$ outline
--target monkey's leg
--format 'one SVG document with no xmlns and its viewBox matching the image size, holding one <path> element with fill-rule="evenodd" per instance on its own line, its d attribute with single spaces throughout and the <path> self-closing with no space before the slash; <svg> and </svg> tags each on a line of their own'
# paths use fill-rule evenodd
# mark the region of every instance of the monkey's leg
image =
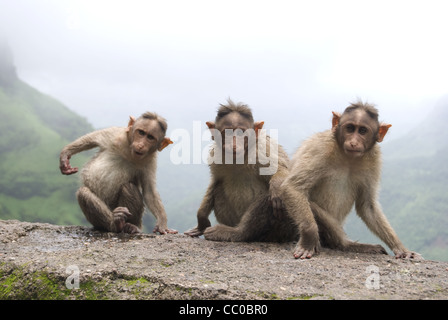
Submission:
<svg viewBox="0 0 448 320">
<path fill-rule="evenodd" d="M 87 220 L 96 228 L 107 231 L 114 232 L 119 232 L 122 230 L 117 230 L 116 225 L 114 222 L 114 214 L 104 202 L 92 192 L 88 187 L 82 187 L 78 189 L 76 194 L 79 204 Z"/>
<path fill-rule="evenodd" d="M 312 211 L 310 207 L 308 199 L 304 192 L 300 190 L 296 190 L 296 188 L 293 184 L 283 183 L 281 197 L 285 206 L 288 215 L 293 221 L 299 235 L 299 239 L 294 250 L 293 254 L 295 258 L 308 259 L 312 257 L 315 254 L 319 252 L 320 244 L 318 229 L 318 226 Z"/>
<path fill-rule="evenodd" d="M 355 242 L 348 239 L 345 232 L 339 222 L 323 209 L 314 202 L 310 202 L 310 206 L 317 222 L 319 230 L 319 235 L 322 246 L 333 249 L 344 251 L 363 253 L 380 253 L 387 254 L 386 250 L 380 245 L 376 245 L 360 243 Z"/>
<path fill-rule="evenodd" d="M 144 209 L 143 197 L 138 188 L 135 184 L 131 183 L 127 183 L 122 186 L 120 191 L 117 206 L 120 207 L 124 207 L 128 209 L 131 215 L 127 217 L 124 225 L 122 231 L 126 233 L 137 233 L 141 232 L 142 224 L 142 220 Z"/>
<path fill-rule="evenodd" d="M 339 222 L 335 219 L 327 212 L 315 203 L 310 201 L 310 206 L 316 221 L 318 225 L 320 242 L 322 246 L 327 247 L 332 249 L 336 249 L 343 250 L 344 247 L 348 240 L 346 237 L 345 232 Z"/>
<path fill-rule="evenodd" d="M 249 207 L 239 223 L 236 227 L 233 227 L 222 224 L 207 228 L 204 233 L 204 237 L 208 240 L 221 241 L 242 242 L 257 241 L 262 241 L 262 239 L 269 231 L 269 227 L 271 224 L 269 220 L 273 215 L 273 210 L 269 196 L 265 196 L 256 200 L 255 200 L 253 204 Z"/>
</svg>

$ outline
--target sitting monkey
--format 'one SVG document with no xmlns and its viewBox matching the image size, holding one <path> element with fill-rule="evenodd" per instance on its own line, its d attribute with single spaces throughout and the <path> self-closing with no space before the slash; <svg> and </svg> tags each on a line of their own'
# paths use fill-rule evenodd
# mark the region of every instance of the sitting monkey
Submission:
<svg viewBox="0 0 448 320">
<path fill-rule="evenodd" d="M 277 242 L 298 240 L 299 235 L 306 239 L 309 232 L 301 226 L 297 227 L 284 211 L 283 203 L 280 198 L 280 186 L 287 175 L 289 159 L 285 151 L 261 130 L 264 123 L 254 121 L 251 110 L 248 106 L 240 103 L 236 104 L 229 100 L 227 105 L 221 105 L 218 110 L 215 122 L 206 122 L 212 133 L 214 145 L 210 152 L 210 165 L 211 178 L 210 183 L 197 214 L 198 225 L 184 233 L 191 236 L 204 235 L 205 239 L 219 241 L 273 241 Z M 208 217 L 213 209 L 219 224 L 212 227 Z"/>
<path fill-rule="evenodd" d="M 407 250 L 399 239 L 383 213 L 377 199 L 381 172 L 381 152 L 378 142 L 382 141 L 391 125 L 378 122 L 378 110 L 370 104 L 357 102 L 346 108 L 343 114 L 333 112 L 332 129 L 314 135 L 302 144 L 291 160 L 290 172 L 282 185 L 282 199 L 288 212 L 297 225 L 303 223 L 315 226 L 315 241 L 304 244 L 299 243 L 297 251 L 306 253 L 300 256 L 310 258 L 320 246 L 346 251 L 370 253 L 387 253 L 382 246 L 354 242 L 348 239 L 343 229 L 343 223 L 353 207 L 370 230 L 389 246 L 397 258 L 421 258 L 420 254 Z"/>
<path fill-rule="evenodd" d="M 131 117 L 127 127 L 113 127 L 93 132 L 85 135 L 64 147 L 60 155 L 60 169 L 62 174 L 68 175 L 76 173 L 79 169 L 70 167 L 69 159 L 75 154 L 98 146 L 99 151 L 84 167 L 81 173 L 82 186 L 77 192 L 77 198 L 80 206 L 87 220 L 97 229 L 113 232 L 137 233 L 141 232 L 144 203 L 157 219 L 154 231 L 161 234 L 178 232 L 167 227 L 167 217 L 161 200 L 156 188 L 156 177 L 157 151 L 160 151 L 173 142 L 165 136 L 167 128 L 166 120 L 154 113 L 146 112 L 137 119 Z"/>
</svg>

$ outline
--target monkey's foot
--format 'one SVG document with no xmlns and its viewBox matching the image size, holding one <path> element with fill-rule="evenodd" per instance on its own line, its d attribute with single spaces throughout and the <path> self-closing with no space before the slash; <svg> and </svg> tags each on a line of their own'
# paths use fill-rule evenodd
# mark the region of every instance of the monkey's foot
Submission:
<svg viewBox="0 0 448 320">
<path fill-rule="evenodd" d="M 134 234 L 141 233 L 141 229 L 136 226 L 130 223 L 125 223 L 125 224 L 122 230 L 123 233 Z"/>
<path fill-rule="evenodd" d="M 356 252 L 359 253 L 380 254 L 387 254 L 386 248 L 385 250 L 383 246 L 379 245 L 377 245 L 360 243 L 354 242 L 350 242 L 348 245 L 344 246 L 344 251 Z"/>
<path fill-rule="evenodd" d="M 114 223 L 116 230 L 114 230 L 118 233 L 122 231 L 126 224 L 127 219 L 132 215 L 126 207 L 118 207 L 113 210 L 113 215 Z"/>
<path fill-rule="evenodd" d="M 215 226 L 206 228 L 204 232 L 204 237 L 206 240 L 219 241 L 235 242 L 242 241 L 238 235 L 235 229 L 235 228 L 223 225 L 220 224 Z"/>
</svg>

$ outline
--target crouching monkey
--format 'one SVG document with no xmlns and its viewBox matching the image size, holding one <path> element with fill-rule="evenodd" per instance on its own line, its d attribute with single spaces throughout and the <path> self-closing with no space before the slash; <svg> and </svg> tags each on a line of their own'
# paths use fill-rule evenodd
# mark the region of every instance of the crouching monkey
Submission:
<svg viewBox="0 0 448 320">
<path fill-rule="evenodd" d="M 162 234 L 178 232 L 167 227 L 167 217 L 160 197 L 156 189 L 156 177 L 157 151 L 160 151 L 173 142 L 165 136 L 167 128 L 166 120 L 154 113 L 146 112 L 137 119 L 131 117 L 127 127 L 113 127 L 92 132 L 81 137 L 64 147 L 60 155 L 60 169 L 62 174 L 69 175 L 77 172 L 79 168 L 72 168 L 69 161 L 71 156 L 80 152 L 97 147 L 99 151 L 84 167 L 81 173 L 82 186 L 77 192 L 77 198 L 80 206 L 87 220 L 97 229 L 112 232 L 137 233 L 141 232 L 142 224 L 142 218 L 145 204 L 157 219 L 154 231 Z"/>
<path fill-rule="evenodd" d="M 375 107 L 366 103 L 357 102 L 346 108 L 342 115 L 333 112 L 332 129 L 327 131 L 316 134 L 306 141 L 296 152 L 292 159 L 290 173 L 282 185 L 282 198 L 287 210 L 296 223 L 307 223 L 312 224 L 317 222 L 320 244 L 325 247 L 346 251 L 369 253 L 387 253 L 381 245 L 366 244 L 354 242 L 348 239 L 343 229 L 343 223 L 354 205 L 356 212 L 372 232 L 388 245 L 394 253 L 396 258 L 422 258 L 419 254 L 406 249 L 392 228 L 382 211 L 378 201 L 378 192 L 381 169 L 381 151 L 377 142 L 381 142 L 391 125 L 378 122 L 378 112 Z M 318 241 L 310 244 L 306 249 L 314 253 L 319 246 Z"/>
</svg>

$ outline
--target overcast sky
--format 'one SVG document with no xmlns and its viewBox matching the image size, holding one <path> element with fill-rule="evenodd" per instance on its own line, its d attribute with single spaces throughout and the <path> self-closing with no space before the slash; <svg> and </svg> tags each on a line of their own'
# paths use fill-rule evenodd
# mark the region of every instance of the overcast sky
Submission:
<svg viewBox="0 0 448 320">
<path fill-rule="evenodd" d="M 358 97 L 376 104 L 380 111 L 380 118 L 394 124 L 396 132 L 402 132 L 412 125 L 444 95 L 448 93 L 448 1 L 304 1 L 186 0 L 182 1 L 40 0 L 0 0 L 0 32 L 7 40 L 14 54 L 15 63 L 20 78 L 42 91 L 58 99 L 70 108 L 85 117 L 96 127 L 126 124 L 128 115 L 138 115 L 147 110 L 155 111 L 165 116 L 170 124 L 191 126 L 191 120 L 209 120 L 214 119 L 216 108 L 228 98 L 245 102 L 252 107 L 257 120 L 265 120 L 269 127 L 281 129 L 299 124 L 307 124 L 306 134 L 330 126 L 331 110 L 340 111 Z"/>
</svg>

